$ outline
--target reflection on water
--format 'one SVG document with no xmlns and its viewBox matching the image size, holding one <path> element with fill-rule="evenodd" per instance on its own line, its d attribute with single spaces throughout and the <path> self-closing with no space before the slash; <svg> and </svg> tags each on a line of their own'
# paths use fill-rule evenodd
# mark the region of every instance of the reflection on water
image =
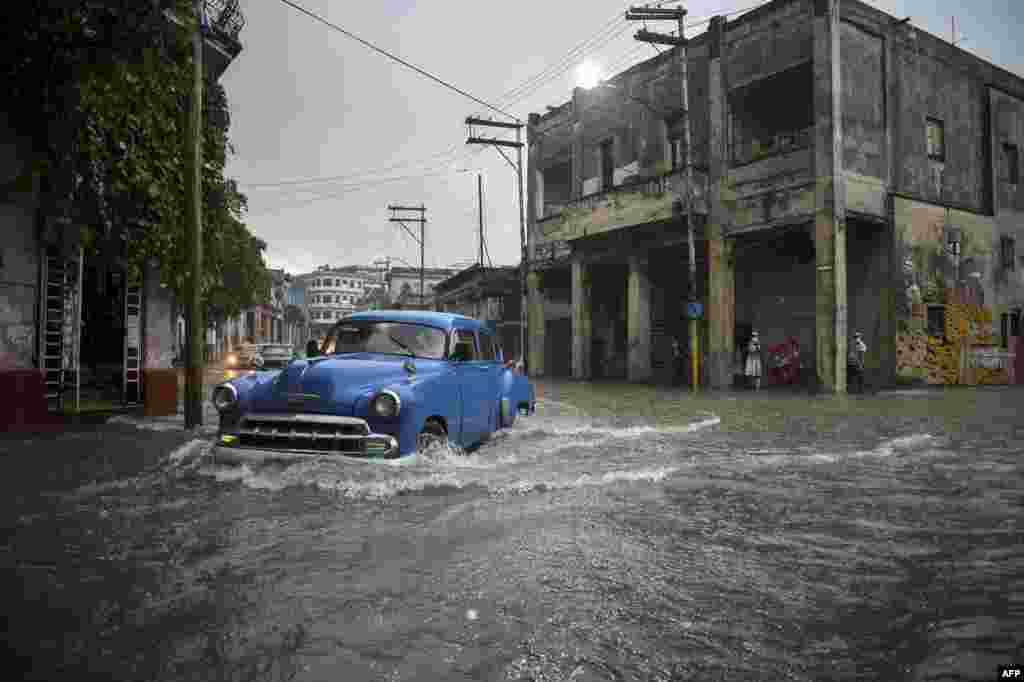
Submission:
<svg viewBox="0 0 1024 682">
<path fill-rule="evenodd" d="M 995 396 L 985 412 L 954 431 L 931 419 L 871 418 L 824 438 L 809 420 L 793 419 L 786 434 L 741 435 L 720 430 L 714 416 L 686 428 L 658 429 L 640 419 L 594 420 L 563 409 L 523 420 L 470 455 L 441 447 L 398 461 L 312 461 L 287 467 L 218 467 L 194 453 L 129 482 L 82 488 L 55 501 L 52 513 L 23 518 L 10 532 L 19 590 L 9 587 L 9 603 L 46 603 L 47 625 L 28 623 L 14 635 L 17 648 L 35 653 L 41 679 L 76 678 L 86 669 L 110 679 L 411 680 L 899 680 L 990 679 L 997 664 L 1024 659 L 1024 545 L 1021 531 L 1023 430 L 1015 409 Z"/>
</svg>

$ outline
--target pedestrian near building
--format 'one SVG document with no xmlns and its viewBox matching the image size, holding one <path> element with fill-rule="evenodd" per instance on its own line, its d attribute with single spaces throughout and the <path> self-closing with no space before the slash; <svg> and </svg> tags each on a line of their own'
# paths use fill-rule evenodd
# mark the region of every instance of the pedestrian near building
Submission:
<svg viewBox="0 0 1024 682">
<path fill-rule="evenodd" d="M 673 372 L 673 385 L 680 385 L 684 382 L 685 370 L 685 360 L 681 344 L 678 337 L 673 337 L 672 342 Z"/>
<path fill-rule="evenodd" d="M 847 364 L 848 372 L 848 381 L 850 388 L 854 388 L 859 392 L 863 392 L 865 381 L 865 357 L 867 350 L 866 344 L 860 332 L 855 332 L 848 354 L 848 360 Z"/>
<path fill-rule="evenodd" d="M 319 355 L 319 345 L 315 339 L 310 339 L 307 343 L 306 349 L 306 353 L 307 359 L 313 358 Z"/>
<path fill-rule="evenodd" d="M 761 355 L 761 346 L 758 331 L 753 331 L 747 346 L 747 353 L 744 368 L 744 374 L 747 378 L 748 384 L 752 384 L 755 390 L 759 390 L 763 371 L 763 367 Z"/>
</svg>

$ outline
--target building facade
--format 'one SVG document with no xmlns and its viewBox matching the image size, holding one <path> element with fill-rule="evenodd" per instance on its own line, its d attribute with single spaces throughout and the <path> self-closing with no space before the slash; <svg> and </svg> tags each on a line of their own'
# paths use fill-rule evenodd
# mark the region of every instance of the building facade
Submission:
<svg viewBox="0 0 1024 682">
<path fill-rule="evenodd" d="M 744 340 L 757 329 L 764 347 L 796 338 L 809 380 L 826 392 L 845 392 L 848 338 L 861 331 L 868 346 L 866 364 L 872 382 L 1005 383 L 1016 380 L 1024 277 L 1017 245 L 1024 230 L 1024 188 L 1020 182 L 1019 148 L 1024 142 L 1024 80 L 858 0 L 777 0 L 731 20 L 715 16 L 705 33 L 690 39 L 686 50 L 691 149 L 685 147 L 681 48 L 674 47 L 590 90 L 576 89 L 571 101 L 529 119 L 528 208 L 531 269 L 528 279 L 531 373 L 589 378 L 603 375 L 647 382 L 671 363 L 672 336 L 687 344 L 687 317 L 698 317 L 702 383 L 730 386 Z M 697 287 L 688 291 L 687 213 L 692 214 Z M 686 157 L 692 162 L 692 184 L 687 182 Z"/>
<path fill-rule="evenodd" d="M 387 289 L 390 302 L 394 306 L 400 308 L 411 308 L 434 309 L 434 289 L 439 283 L 456 274 L 457 270 L 450 268 L 423 268 L 423 294 L 421 299 L 420 292 L 421 272 L 419 268 L 405 267 L 389 267 L 386 276 Z"/>
<path fill-rule="evenodd" d="M 384 286 L 384 275 L 380 269 L 370 266 L 344 266 L 340 267 L 322 266 L 314 272 L 296 276 L 293 284 L 301 293 L 297 292 L 295 300 L 301 300 L 308 323 L 310 336 L 314 338 L 322 338 L 337 320 L 357 310 L 357 305 L 368 293 Z"/>
<path fill-rule="evenodd" d="M 474 264 L 434 286 L 434 304 L 436 310 L 464 315 L 480 320 L 491 327 L 500 342 L 505 358 L 521 358 L 520 323 L 521 297 L 519 290 L 519 269 L 515 267 L 483 267 Z"/>
</svg>

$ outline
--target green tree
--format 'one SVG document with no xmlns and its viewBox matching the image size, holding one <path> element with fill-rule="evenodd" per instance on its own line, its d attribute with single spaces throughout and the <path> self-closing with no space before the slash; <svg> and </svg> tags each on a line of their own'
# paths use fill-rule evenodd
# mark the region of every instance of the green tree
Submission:
<svg viewBox="0 0 1024 682">
<path fill-rule="evenodd" d="M 0 47 L 0 65 L 13 107 L 9 118 L 16 129 L 30 136 L 37 156 L 31 168 L 38 180 L 44 222 L 69 221 L 80 229 L 83 244 L 91 256 L 123 262 L 132 281 L 138 281 L 145 262 L 156 261 L 162 282 L 181 298 L 187 275 L 185 245 L 185 192 L 186 166 L 184 140 L 192 66 L 187 32 L 166 19 L 165 8 L 186 19 L 192 17 L 190 0 L 28 0 L 7 4 L 0 14 L 5 22 Z M 202 188 L 203 192 L 204 252 L 203 297 L 211 317 L 234 314 L 241 308 L 267 299 L 270 283 L 262 257 L 267 244 L 253 235 L 243 222 L 247 199 L 223 172 L 231 147 L 228 135 L 230 120 L 227 98 L 220 84 L 206 80 L 204 108 Z"/>
</svg>

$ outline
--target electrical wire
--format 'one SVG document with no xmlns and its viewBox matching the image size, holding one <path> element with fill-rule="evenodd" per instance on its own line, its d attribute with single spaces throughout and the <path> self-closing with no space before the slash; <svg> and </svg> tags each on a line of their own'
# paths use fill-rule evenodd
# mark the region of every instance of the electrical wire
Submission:
<svg viewBox="0 0 1024 682">
<path fill-rule="evenodd" d="M 447 88 L 484 106 L 488 109 L 514 120 L 518 120 L 517 117 L 481 99 L 419 67 L 385 50 L 341 27 L 329 21 L 323 17 L 289 0 L 279 0 L 283 3 L 325 25 L 359 42 L 369 48 Z"/>
</svg>

